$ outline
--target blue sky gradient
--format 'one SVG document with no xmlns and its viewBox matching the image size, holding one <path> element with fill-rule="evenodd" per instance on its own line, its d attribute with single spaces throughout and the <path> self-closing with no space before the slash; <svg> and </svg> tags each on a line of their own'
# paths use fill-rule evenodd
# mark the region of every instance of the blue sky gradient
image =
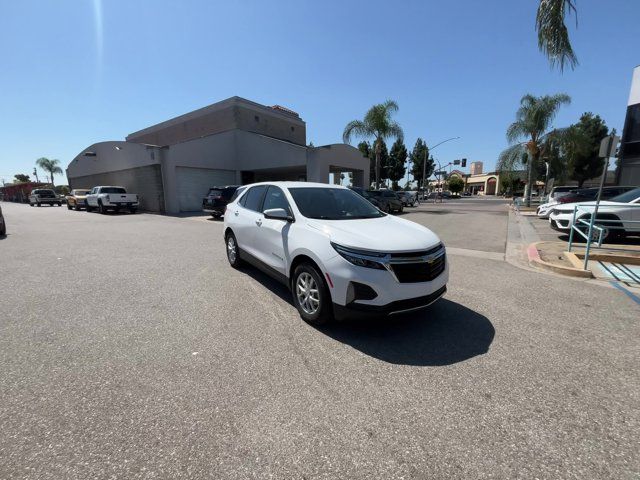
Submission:
<svg viewBox="0 0 640 480">
<path fill-rule="evenodd" d="M 0 177 L 9 183 L 15 173 L 31 173 L 37 157 L 59 158 L 64 168 L 84 147 L 98 141 L 123 139 L 129 133 L 234 95 L 269 105 L 280 104 L 297 111 L 307 123 L 308 140 L 317 145 L 339 142 L 346 122 L 362 116 L 371 105 L 390 98 L 400 103 L 397 119 L 405 130 L 405 142 L 410 150 L 419 135 L 431 145 L 451 136 L 463 137 L 438 148 L 433 154 L 443 163 L 462 157 L 485 162 L 485 169 L 493 166 L 500 151 L 507 146 L 505 133 L 523 94 L 569 93 L 574 102 L 560 112 L 555 126 L 565 126 L 577 120 L 582 111 L 592 111 L 601 115 L 610 126 L 622 129 L 633 67 L 640 63 L 640 3 L 636 0 L 578 0 L 578 28 L 571 24 L 571 37 L 581 65 L 574 71 L 552 71 L 537 47 L 534 23 L 537 0 L 402 1 L 393 3 L 374 1 L 256 1 L 68 0 L 56 2 L 23 0 L 18 2 L 3 1 L 0 10 L 0 51 L 3 64 L 0 86 L 2 111 L 0 118 Z"/>
</svg>

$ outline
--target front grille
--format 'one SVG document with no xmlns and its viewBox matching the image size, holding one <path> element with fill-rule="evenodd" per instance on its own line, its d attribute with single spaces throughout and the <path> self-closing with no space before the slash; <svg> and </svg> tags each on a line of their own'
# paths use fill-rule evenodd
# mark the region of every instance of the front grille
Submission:
<svg viewBox="0 0 640 480">
<path fill-rule="evenodd" d="M 438 277 L 445 269 L 446 259 L 446 254 L 443 253 L 442 255 L 427 262 L 403 263 L 391 263 L 390 267 L 400 283 L 414 283 L 431 281 Z"/>
<path fill-rule="evenodd" d="M 433 254 L 437 252 L 443 248 L 442 244 L 435 245 L 436 246 L 424 251 L 411 252 L 395 253 L 391 253 L 391 259 L 400 258 L 407 258 L 420 257 Z"/>
</svg>

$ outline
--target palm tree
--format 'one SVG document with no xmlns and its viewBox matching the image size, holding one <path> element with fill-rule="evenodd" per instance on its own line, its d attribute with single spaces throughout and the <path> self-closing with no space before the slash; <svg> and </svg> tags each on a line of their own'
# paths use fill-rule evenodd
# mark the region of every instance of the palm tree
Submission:
<svg viewBox="0 0 640 480">
<path fill-rule="evenodd" d="M 379 189 L 380 175 L 380 161 L 382 148 L 382 144 L 386 139 L 395 138 L 401 141 L 403 140 L 403 131 L 399 124 L 390 117 L 399 110 L 396 102 L 392 100 L 388 100 L 383 103 L 372 106 L 367 112 L 363 120 L 354 120 L 348 123 L 343 132 L 343 141 L 348 144 L 353 136 L 365 138 L 374 137 L 376 189 Z"/>
<path fill-rule="evenodd" d="M 570 42 L 568 30 L 565 23 L 565 17 L 572 13 L 576 15 L 576 27 L 577 25 L 577 11 L 575 7 L 575 0 L 540 0 L 536 17 L 536 28 L 538 35 L 538 44 L 539 48 L 548 58 L 552 67 L 558 66 L 562 72 L 567 63 L 572 69 L 576 67 L 578 63 L 577 57 L 574 52 Z"/>
<path fill-rule="evenodd" d="M 551 142 L 562 136 L 566 130 L 556 129 L 551 129 L 551 125 L 560 107 L 571 102 L 570 96 L 563 94 L 549 95 L 538 97 L 528 94 L 522 97 L 519 109 L 516 114 L 516 120 L 507 129 L 507 140 L 513 145 L 502 152 L 498 160 L 498 170 L 502 172 L 507 171 L 513 171 L 517 165 L 526 163 L 527 169 L 527 177 L 526 206 L 530 206 L 533 180 L 533 170 L 550 147 Z"/>
<path fill-rule="evenodd" d="M 59 160 L 55 159 L 50 159 L 43 157 L 36 160 L 36 165 L 42 169 L 50 174 L 52 188 L 54 185 L 54 174 L 62 174 L 63 172 L 59 165 Z"/>
</svg>

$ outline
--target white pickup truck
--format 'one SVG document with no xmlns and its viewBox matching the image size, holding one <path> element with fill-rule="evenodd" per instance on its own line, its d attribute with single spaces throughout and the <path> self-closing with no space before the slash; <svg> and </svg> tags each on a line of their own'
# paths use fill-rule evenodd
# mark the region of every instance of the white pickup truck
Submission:
<svg viewBox="0 0 640 480">
<path fill-rule="evenodd" d="M 109 210 L 113 210 L 117 212 L 122 209 L 127 210 L 131 213 L 135 213 L 139 205 L 138 195 L 127 193 L 125 187 L 115 186 L 95 186 L 86 197 L 86 210 L 89 212 L 96 209 L 104 215 Z"/>
</svg>

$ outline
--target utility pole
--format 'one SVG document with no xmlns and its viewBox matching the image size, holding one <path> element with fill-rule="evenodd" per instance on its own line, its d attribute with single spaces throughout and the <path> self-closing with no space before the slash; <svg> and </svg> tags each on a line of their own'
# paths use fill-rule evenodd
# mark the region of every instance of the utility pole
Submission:
<svg viewBox="0 0 640 480">
<path fill-rule="evenodd" d="M 37 173 L 37 169 L 34 167 L 33 173 L 36 179 L 36 182 L 39 183 L 38 175 Z"/>
</svg>

